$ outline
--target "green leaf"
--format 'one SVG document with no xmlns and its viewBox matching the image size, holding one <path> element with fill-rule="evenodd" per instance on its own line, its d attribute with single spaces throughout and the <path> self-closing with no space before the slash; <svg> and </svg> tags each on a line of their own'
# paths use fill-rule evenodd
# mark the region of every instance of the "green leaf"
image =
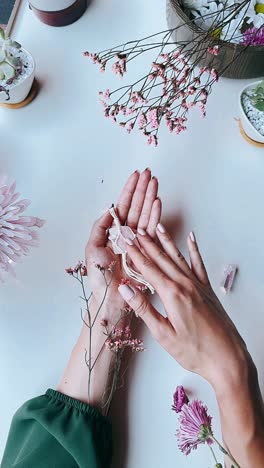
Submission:
<svg viewBox="0 0 264 468">
<path fill-rule="evenodd" d="M 0 80 L 3 80 L 5 77 L 5 75 L 1 70 L 0 68 Z"/>
<path fill-rule="evenodd" d="M 8 56 L 6 59 L 6 62 L 10 64 L 12 66 L 16 68 L 18 67 L 20 63 L 20 59 L 17 57 L 12 56 Z"/>
<path fill-rule="evenodd" d="M 21 44 L 16 41 L 9 40 L 8 44 L 9 46 L 14 48 L 17 49 L 21 49 L 22 45 L 21 47 Z"/>
<path fill-rule="evenodd" d="M 264 101 L 258 101 L 255 105 L 254 103 L 255 108 L 260 111 L 264 112 Z"/>
<path fill-rule="evenodd" d="M 4 42 L 5 38 L 5 30 L 4 32 L 3 28 L 0 27 L 0 37 Z"/>
<path fill-rule="evenodd" d="M 6 57 L 6 53 L 4 51 L 0 49 L 0 63 L 5 61 Z"/>
<path fill-rule="evenodd" d="M 4 79 L 8 80 L 9 79 L 14 77 L 15 75 L 15 70 L 12 66 L 5 62 L 4 61 L 1 65 L 0 63 L 0 72 L 4 73 Z"/>
<path fill-rule="evenodd" d="M 226 455 L 228 455 L 228 453 L 225 449 L 225 448 L 220 445 L 219 446 L 220 450 Z"/>
</svg>

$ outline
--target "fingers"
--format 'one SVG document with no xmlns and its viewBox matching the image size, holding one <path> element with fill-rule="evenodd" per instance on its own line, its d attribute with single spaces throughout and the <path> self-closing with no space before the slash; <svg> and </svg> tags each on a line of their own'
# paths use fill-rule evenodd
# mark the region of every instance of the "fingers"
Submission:
<svg viewBox="0 0 264 468">
<path fill-rule="evenodd" d="M 161 271 L 169 278 L 173 281 L 180 282 L 184 280 L 185 276 L 177 265 L 167 254 L 163 248 L 159 246 L 147 235 L 145 231 L 138 229 L 138 237 L 140 244 L 147 256 L 159 269 Z"/>
<path fill-rule="evenodd" d="M 164 296 L 164 291 L 173 286 L 174 284 L 163 271 L 161 271 L 157 265 L 149 258 L 145 256 L 135 244 L 132 245 L 128 242 L 127 248 L 128 254 L 136 268 L 143 276 L 156 290 L 160 296 Z"/>
<path fill-rule="evenodd" d="M 156 238 L 156 230 L 157 226 L 160 221 L 162 208 L 162 203 L 160 199 L 158 198 L 157 197 L 152 206 L 151 212 L 148 225 L 146 230 L 148 234 L 152 239 Z"/>
<path fill-rule="evenodd" d="M 173 329 L 167 319 L 157 312 L 157 311 L 150 303 L 144 295 L 139 291 L 133 288 L 128 285 L 124 284 L 119 286 L 118 290 L 123 298 L 135 312 L 135 314 L 141 318 L 145 322 L 149 329 L 152 335 L 157 341 L 162 342 L 162 337 L 168 336 L 168 334 L 173 332 Z"/>
<path fill-rule="evenodd" d="M 190 268 L 187 262 L 184 257 L 179 250 L 162 224 L 158 224 L 157 229 L 157 235 L 162 247 L 171 260 L 188 276 L 192 273 Z"/>
<path fill-rule="evenodd" d="M 195 236 L 193 232 L 191 232 L 188 237 L 187 241 L 189 252 L 190 259 L 192 270 L 195 275 L 199 281 L 206 285 L 210 284 L 209 281 L 207 273 L 200 253 L 198 247 Z"/>
<path fill-rule="evenodd" d="M 158 190 L 158 181 L 156 177 L 151 177 L 153 178 L 149 181 L 143 205 L 139 219 L 138 223 L 138 227 L 142 228 L 143 229 L 147 229 L 150 220 L 152 208 L 152 206 L 157 196 Z"/>
<path fill-rule="evenodd" d="M 107 230 L 109 229 L 112 224 L 113 219 L 109 211 L 108 211 L 102 215 L 94 224 L 88 241 L 88 245 L 91 245 L 95 247 L 102 247 L 106 244 L 108 236 Z"/>
<path fill-rule="evenodd" d="M 147 168 L 141 173 L 137 183 L 136 189 L 135 189 L 130 208 L 128 212 L 127 219 L 127 224 L 132 228 L 136 229 L 139 221 L 140 216 L 144 202 L 149 182 L 151 178 L 151 171 Z"/>
<path fill-rule="evenodd" d="M 122 225 L 125 221 L 126 221 L 134 194 L 136 189 L 137 185 L 140 175 L 138 171 L 135 171 L 135 172 L 131 174 L 122 190 L 122 191 L 118 200 L 117 207 L 118 214 Z"/>
</svg>

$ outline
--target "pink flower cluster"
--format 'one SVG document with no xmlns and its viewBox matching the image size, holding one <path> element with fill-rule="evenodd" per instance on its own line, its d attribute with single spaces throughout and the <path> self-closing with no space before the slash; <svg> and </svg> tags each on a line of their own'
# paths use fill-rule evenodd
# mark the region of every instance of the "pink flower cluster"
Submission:
<svg viewBox="0 0 264 468">
<path fill-rule="evenodd" d="M 197 106 L 200 110 L 202 117 L 205 117 L 207 100 L 212 84 L 218 81 L 218 74 L 215 69 L 208 67 L 201 67 L 197 72 L 190 59 L 191 54 L 190 50 L 183 54 L 180 46 L 167 53 L 160 53 L 157 60 L 152 63 L 149 73 L 132 85 L 125 86 L 112 92 L 108 89 L 99 93 L 104 109 L 104 115 L 124 128 L 130 133 L 136 126 L 147 139 L 147 144 L 157 146 L 158 142 L 158 132 L 163 119 L 170 132 L 178 134 L 186 130 L 189 110 Z M 137 54 L 135 47 L 128 53 L 117 53 L 112 50 L 99 54 L 85 53 L 93 62 L 101 66 L 118 58 L 111 67 L 114 73 L 122 77 L 126 71 L 127 62 L 131 54 Z M 219 47 L 214 45 L 206 50 L 213 55 L 218 55 Z M 113 102 L 114 93 L 118 98 Z M 108 103 L 111 97 L 112 102 Z"/>
<path fill-rule="evenodd" d="M 74 276 L 74 274 L 78 275 L 79 274 L 82 276 L 87 276 L 87 269 L 85 265 L 82 261 L 79 261 L 74 268 L 70 267 L 69 267 L 65 269 L 66 273 L 67 273 L 72 276 Z"/>
<path fill-rule="evenodd" d="M 189 455 L 193 449 L 197 449 L 198 445 L 206 443 L 210 446 L 213 442 L 212 435 L 213 437 L 212 424 L 212 418 L 208 415 L 207 408 L 201 401 L 197 400 L 190 401 L 183 387 L 178 385 L 173 396 L 173 404 L 172 408 L 176 413 L 180 413 L 179 420 L 180 426 L 176 433 L 179 448 L 185 455 Z"/>
<path fill-rule="evenodd" d="M 213 46 L 215 47 L 208 47 L 207 52 L 213 55 L 217 56 L 219 53 L 219 47 L 217 46 Z"/>
<path fill-rule="evenodd" d="M 106 348 L 114 352 L 117 352 L 126 348 L 130 348 L 134 352 L 141 352 L 145 350 L 143 347 L 143 341 L 136 338 L 132 338 L 131 328 L 128 326 L 123 329 L 119 328 L 113 328 L 113 329 L 109 337 L 105 343 Z"/>
<path fill-rule="evenodd" d="M 20 262 L 23 256 L 28 254 L 31 246 L 38 246 L 38 235 L 35 228 L 40 228 L 44 225 L 44 221 L 36 217 L 26 216 L 24 212 L 30 204 L 30 200 L 24 199 L 20 199 L 20 195 L 16 190 L 16 182 L 9 182 L 7 178 L 3 176 L 0 176 L 0 281 L 7 271 L 14 274 L 12 265 L 16 262 Z"/>
<path fill-rule="evenodd" d="M 249 45 L 251 46 L 264 45 L 264 27 L 260 28 L 256 28 L 254 27 L 246 30 L 243 34 L 243 38 L 240 43 L 246 46 Z"/>
</svg>

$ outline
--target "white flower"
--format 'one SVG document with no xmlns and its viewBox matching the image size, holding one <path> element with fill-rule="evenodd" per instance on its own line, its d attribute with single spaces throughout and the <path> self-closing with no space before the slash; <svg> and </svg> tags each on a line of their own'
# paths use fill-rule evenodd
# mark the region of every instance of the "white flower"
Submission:
<svg viewBox="0 0 264 468">
<path fill-rule="evenodd" d="M 240 16 L 236 18 L 227 23 L 222 29 L 221 34 L 221 39 L 225 41 L 228 41 L 234 43 L 240 43 L 241 41 L 242 34 L 241 33 L 241 28 L 244 22 L 244 16 L 242 19 Z"/>
<path fill-rule="evenodd" d="M 264 3 L 263 1 L 255 0 L 251 0 L 248 7 L 248 4 L 247 6 L 246 17 L 248 18 L 246 23 L 250 24 L 253 23 L 254 27 L 259 28 L 261 28 L 264 24 Z"/>
<path fill-rule="evenodd" d="M 184 7 L 192 10 L 196 10 L 200 11 L 201 7 L 204 7 L 208 5 L 208 0 L 184 0 L 183 5 L 184 3 Z"/>
<path fill-rule="evenodd" d="M 222 3 L 218 4 L 215 2 L 209 2 L 206 7 L 201 7 L 199 10 L 199 14 L 196 10 L 192 11 L 193 16 L 194 14 L 195 20 L 195 24 L 200 28 L 205 31 L 209 31 L 208 30 L 217 28 L 217 25 L 222 21 L 224 17 L 223 7 Z"/>
</svg>

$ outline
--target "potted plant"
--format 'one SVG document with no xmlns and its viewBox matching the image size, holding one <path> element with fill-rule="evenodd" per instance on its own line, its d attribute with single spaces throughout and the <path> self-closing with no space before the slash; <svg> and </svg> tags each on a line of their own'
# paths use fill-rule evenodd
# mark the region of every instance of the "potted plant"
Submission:
<svg viewBox="0 0 264 468">
<path fill-rule="evenodd" d="M 264 80 L 262 81 L 254 82 L 244 88 L 240 94 L 239 98 L 240 114 L 241 124 L 247 136 L 251 139 L 259 143 L 264 143 Z"/>
<path fill-rule="evenodd" d="M 7 37 L 4 30 L 0 27 L 0 103 L 16 104 L 20 103 L 26 99 L 31 89 L 34 78 L 35 70 L 35 63 L 33 58 L 30 53 L 23 48 L 18 42 L 14 41 Z"/>
<path fill-rule="evenodd" d="M 76 21 L 82 16 L 85 11 L 87 7 L 87 0 L 29 0 L 29 6 L 35 14 L 42 22 L 51 26 L 65 26 L 71 24 Z"/>
<path fill-rule="evenodd" d="M 172 36 L 176 42 L 186 44 L 193 52 L 193 61 L 202 66 L 215 68 L 220 75 L 230 78 L 257 78 L 264 75 L 264 17 L 262 0 L 242 0 L 237 2 L 232 0 L 167 0 L 167 20 L 169 28 L 173 30 Z M 215 47 L 219 47 L 219 53 L 214 57 L 205 52 L 207 46 L 211 49 Z"/>
</svg>

